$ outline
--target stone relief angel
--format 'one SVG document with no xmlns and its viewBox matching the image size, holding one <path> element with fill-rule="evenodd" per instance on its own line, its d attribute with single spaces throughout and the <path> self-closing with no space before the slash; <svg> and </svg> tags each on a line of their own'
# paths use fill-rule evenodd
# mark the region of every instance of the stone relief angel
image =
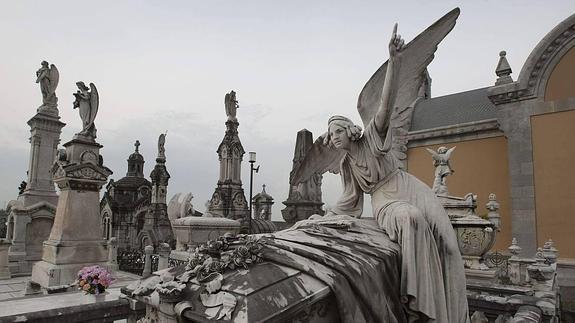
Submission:
<svg viewBox="0 0 575 323">
<path fill-rule="evenodd" d="M 54 64 L 49 65 L 48 61 L 42 61 L 40 69 L 36 73 L 36 83 L 39 83 L 43 99 L 43 106 L 56 107 L 58 99 L 56 96 L 55 91 L 58 85 L 59 81 L 59 72 Z"/>
<path fill-rule="evenodd" d="M 93 139 L 96 138 L 96 128 L 94 122 L 98 111 L 99 103 L 99 97 L 98 92 L 94 84 L 90 82 L 90 89 L 81 81 L 76 83 L 78 90 L 75 94 L 74 92 L 75 99 L 73 107 L 79 109 L 79 113 L 82 121 L 83 128 L 79 135 L 85 136 Z"/>
<path fill-rule="evenodd" d="M 384 230 L 392 241 L 399 244 L 401 251 L 401 277 L 400 296 L 409 322 L 418 320 L 437 322 L 469 322 L 464 270 L 457 240 L 447 214 L 432 190 L 420 180 L 403 170 L 401 159 L 405 157 L 405 138 L 396 139 L 407 133 L 412 110 L 419 97 L 428 64 L 432 61 L 438 45 L 454 26 L 460 9 L 454 9 L 407 44 L 397 33 L 395 24 L 389 45 L 389 60 L 382 65 L 368 81 L 359 95 L 357 107 L 365 130 L 347 117 L 336 115 L 328 119 L 328 132 L 316 140 L 299 167 L 290 174 L 291 186 L 307 180 L 316 173 L 322 174 L 328 171 L 340 173 L 343 185 L 343 193 L 337 203 L 326 215 L 344 215 L 360 217 L 363 210 L 364 194 L 370 194 L 374 217 L 380 228 Z M 384 321 L 394 321 L 398 318 L 385 318 Z"/>
<path fill-rule="evenodd" d="M 435 167 L 435 176 L 433 185 L 432 190 L 437 194 L 447 195 L 448 193 L 446 181 L 446 177 L 454 173 L 454 171 L 451 167 L 450 163 L 450 159 L 451 153 L 455 150 L 455 146 L 449 149 L 443 146 L 438 148 L 437 152 L 436 152 L 428 148 L 425 149 L 431 154 L 433 159 L 433 163 Z"/>
</svg>

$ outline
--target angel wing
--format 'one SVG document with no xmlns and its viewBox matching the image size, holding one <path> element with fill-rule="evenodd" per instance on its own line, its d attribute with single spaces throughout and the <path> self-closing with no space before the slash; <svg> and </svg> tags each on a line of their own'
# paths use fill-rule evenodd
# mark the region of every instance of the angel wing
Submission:
<svg viewBox="0 0 575 323">
<path fill-rule="evenodd" d="M 451 148 L 446 151 L 445 156 L 448 161 L 450 158 L 451 153 L 455 150 L 456 146 L 455 146 Z"/>
<path fill-rule="evenodd" d="M 90 83 L 90 87 L 91 91 L 90 96 L 90 113 L 89 118 L 90 122 L 88 123 L 94 123 L 96 115 L 97 115 L 99 104 L 99 95 L 96 86 L 92 83 Z"/>
<path fill-rule="evenodd" d="M 421 84 L 423 74 L 427 66 L 433 59 L 437 46 L 446 35 L 451 31 L 455 24 L 460 12 L 459 8 L 455 8 L 425 30 L 409 43 L 405 47 L 401 56 L 401 67 L 397 76 L 398 88 L 393 106 L 396 107 L 405 107 L 412 103 L 416 98 Z M 387 68 L 387 60 L 373 75 L 365 85 L 360 94 L 358 100 L 358 111 L 365 126 L 367 126 L 376 113 L 380 106 L 381 96 Z"/>
<path fill-rule="evenodd" d="M 337 149 L 328 145 L 324 145 L 324 136 L 319 136 L 314 142 L 311 148 L 308 150 L 300 164 L 290 173 L 290 185 L 296 185 L 310 179 L 310 177 L 317 173 L 322 174 L 328 171 L 335 173 L 339 173 L 340 169 L 340 163 L 345 153 L 345 151 Z"/>
<path fill-rule="evenodd" d="M 435 161 L 439 156 L 434 150 L 427 148 L 425 148 L 432 156 Z"/>
<path fill-rule="evenodd" d="M 50 84 L 49 93 L 54 93 L 58 85 L 59 81 L 59 72 L 55 65 L 51 63 L 49 71 L 49 76 Z"/>
<path fill-rule="evenodd" d="M 180 208 L 181 205 L 179 201 L 181 194 L 182 193 L 176 193 L 171 199 L 167 207 L 168 219 L 169 217 L 170 221 L 174 220 L 181 217 L 181 213 Z"/>
<path fill-rule="evenodd" d="M 426 68 L 433 59 L 437 46 L 454 27 L 460 12 L 459 8 L 455 8 L 429 27 L 406 45 L 401 55 L 401 67 L 396 79 L 398 83 L 395 99 L 392 106 L 396 109 L 391 113 L 390 126 L 393 138 L 392 150 L 398 159 L 402 161 L 406 160 L 407 142 L 407 134 L 409 130 L 413 108 L 419 96 L 419 91 L 423 81 L 427 76 Z M 369 124 L 379 109 L 387 68 L 387 60 L 373 75 L 367 82 L 359 95 L 357 108 L 365 128 Z"/>
</svg>

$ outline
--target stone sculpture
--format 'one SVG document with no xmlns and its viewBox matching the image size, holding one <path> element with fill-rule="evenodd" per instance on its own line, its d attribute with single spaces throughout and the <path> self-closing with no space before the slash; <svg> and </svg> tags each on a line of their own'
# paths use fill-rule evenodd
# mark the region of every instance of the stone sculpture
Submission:
<svg viewBox="0 0 575 323">
<path fill-rule="evenodd" d="M 390 59 L 379 68 L 363 88 L 358 101 L 358 110 L 366 131 L 346 117 L 333 115 L 328 122 L 328 132 L 317 140 L 297 170 L 292 172 L 290 181 L 292 185 L 308 180 L 313 174 L 329 171 L 341 173 L 344 191 L 336 205 L 327 215 L 344 215 L 360 217 L 362 213 L 364 193 L 370 194 L 373 210 L 378 226 L 388 234 L 391 241 L 399 243 L 401 250 L 401 272 L 400 297 L 410 322 L 425 317 L 437 322 L 469 322 L 463 265 L 456 237 L 446 212 L 432 190 L 418 179 L 402 170 L 401 163 L 395 152 L 393 135 L 400 129 L 406 130 L 408 120 L 405 116 L 411 111 L 418 97 L 427 66 L 431 61 L 438 44 L 453 29 L 460 10 L 456 9 L 449 13 L 406 45 L 398 34 L 396 24 L 389 45 Z M 390 317 L 383 321 L 390 321 L 398 318 Z"/>
<path fill-rule="evenodd" d="M 158 139 L 158 158 L 164 159 L 165 161 L 165 146 L 164 148 L 165 143 L 165 139 L 167 134 L 161 134 Z"/>
<path fill-rule="evenodd" d="M 74 92 L 75 100 L 73 105 L 73 109 L 78 108 L 82 123 L 83 128 L 79 135 L 94 139 L 96 138 L 96 129 L 94 123 L 94 121 L 98 111 L 99 101 L 99 97 L 98 92 L 94 84 L 90 82 L 90 89 L 81 81 L 76 83 L 78 90 L 75 94 Z"/>
<path fill-rule="evenodd" d="M 455 150 L 456 146 L 449 149 L 443 146 L 438 148 L 437 152 L 434 151 L 428 148 L 425 149 L 432 154 L 433 162 L 435 169 L 435 176 L 433 185 L 432 190 L 438 195 L 448 195 L 448 193 L 446 181 L 446 177 L 454 173 L 454 171 L 451 167 L 450 163 L 450 159 L 451 153 Z"/>
<path fill-rule="evenodd" d="M 58 99 L 55 93 L 59 80 L 59 72 L 54 64 L 49 65 L 48 61 L 42 61 L 40 69 L 36 73 L 36 83 L 39 83 L 43 99 L 43 105 L 40 107 L 56 107 Z"/>
<path fill-rule="evenodd" d="M 237 120 L 236 115 L 236 111 L 239 106 L 238 107 L 238 102 L 236 99 L 236 92 L 232 90 L 231 92 L 226 94 L 225 97 L 225 107 L 226 115 L 228 116 L 228 120 L 235 121 Z"/>
</svg>

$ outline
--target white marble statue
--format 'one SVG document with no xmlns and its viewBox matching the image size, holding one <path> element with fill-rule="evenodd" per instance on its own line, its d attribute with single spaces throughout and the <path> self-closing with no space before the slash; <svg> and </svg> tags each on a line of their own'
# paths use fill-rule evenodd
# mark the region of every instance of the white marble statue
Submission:
<svg viewBox="0 0 575 323">
<path fill-rule="evenodd" d="M 165 139 L 167 134 L 161 134 L 158 139 L 158 158 L 166 160 L 165 159 Z"/>
<path fill-rule="evenodd" d="M 55 91 L 58 85 L 59 81 L 59 72 L 54 64 L 49 65 L 48 61 L 42 61 L 40 69 L 36 73 L 36 83 L 39 83 L 43 99 L 43 106 L 56 107 L 58 99 L 55 94 Z"/>
<path fill-rule="evenodd" d="M 432 154 L 433 162 L 435 169 L 435 176 L 432 189 L 436 194 L 441 195 L 448 195 L 448 193 L 446 181 L 446 177 L 454 173 L 454 171 L 451 167 L 450 163 L 450 159 L 451 153 L 455 150 L 455 146 L 449 149 L 443 146 L 438 148 L 437 152 L 434 151 L 428 148 L 425 149 Z"/>
<path fill-rule="evenodd" d="M 238 102 L 236 99 L 236 92 L 232 90 L 231 92 L 226 94 L 225 97 L 225 107 L 226 115 L 228 116 L 228 120 L 235 121 L 237 120 L 236 115 L 236 111 L 239 106 L 238 107 Z"/>
<path fill-rule="evenodd" d="M 96 138 L 96 128 L 94 122 L 98 111 L 99 103 L 99 97 L 98 92 L 94 84 L 90 82 L 90 89 L 81 81 L 76 83 L 78 90 L 75 94 L 74 92 L 75 99 L 73 107 L 79 109 L 79 113 L 82 121 L 83 128 L 79 135 L 85 136 L 91 138 Z"/>
<path fill-rule="evenodd" d="M 456 237 L 446 212 L 430 188 L 415 177 L 402 170 L 400 161 L 395 153 L 394 135 L 398 129 L 406 130 L 409 123 L 406 113 L 414 107 L 428 65 L 432 60 L 438 45 L 455 25 L 460 10 L 454 9 L 407 44 L 397 33 L 397 24 L 394 28 L 389 45 L 390 59 L 380 67 L 366 84 L 359 97 L 358 108 L 365 130 L 344 116 L 332 116 L 328 122 L 328 132 L 318 139 L 298 168 L 291 175 L 291 185 L 305 181 L 315 173 L 323 173 L 329 170 L 340 173 L 344 189 L 343 193 L 337 203 L 326 215 L 348 215 L 360 217 L 363 210 L 364 193 L 370 194 L 373 214 L 379 226 L 389 235 L 390 239 L 400 245 L 402 255 L 400 297 L 410 322 L 469 322 L 464 268 Z"/>
</svg>

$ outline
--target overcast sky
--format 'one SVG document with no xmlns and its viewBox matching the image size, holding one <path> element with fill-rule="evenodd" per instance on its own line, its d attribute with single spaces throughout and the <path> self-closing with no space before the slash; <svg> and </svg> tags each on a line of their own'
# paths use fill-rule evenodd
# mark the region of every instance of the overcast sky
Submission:
<svg viewBox="0 0 575 323">
<path fill-rule="evenodd" d="M 168 188 L 170 197 L 177 192 L 193 192 L 194 206 L 202 212 L 216 185 L 219 170 L 216 150 L 225 132 L 224 94 L 235 89 L 240 107 L 238 114 L 240 138 L 246 151 L 256 151 L 261 173 L 255 175 L 254 194 L 261 191 L 261 184 L 266 184 L 268 193 L 274 197 L 273 219 L 281 219 L 280 211 L 287 196 L 296 132 L 305 127 L 316 136 L 326 131 L 326 120 L 333 114 L 347 115 L 360 123 L 355 107 L 358 94 L 367 80 L 388 57 L 387 44 L 394 23 L 399 22 L 399 33 L 408 41 L 454 7 L 462 9 L 457 25 L 442 43 L 429 69 L 432 80 L 432 97 L 493 85 L 499 50 L 506 50 L 515 80 L 530 52 L 553 27 L 575 12 L 575 1 L 381 1 L 96 1 L 0 1 L 0 104 L 2 115 L 0 122 L 0 203 L 16 198 L 18 184 L 26 178 L 29 154 L 29 128 L 26 123 L 42 102 L 39 85 L 35 83 L 35 73 L 43 59 L 56 65 L 61 73 L 57 92 L 61 120 L 67 124 L 60 136 L 63 144 L 82 128 L 77 110 L 72 109 L 75 81 L 95 82 L 100 94 L 100 106 L 96 124 L 105 164 L 115 172 L 110 178 L 119 179 L 127 172 L 126 158 L 133 150 L 134 140 L 141 140 L 140 150 L 146 159 L 145 172 L 147 177 L 154 165 L 158 134 L 167 131 L 166 150 L 168 170 L 172 177 Z M 333 205 L 340 192 L 338 175 L 328 175 L 324 180 L 324 202 Z M 242 175 L 247 198 L 249 192 L 249 164 L 245 155 Z"/>
</svg>

